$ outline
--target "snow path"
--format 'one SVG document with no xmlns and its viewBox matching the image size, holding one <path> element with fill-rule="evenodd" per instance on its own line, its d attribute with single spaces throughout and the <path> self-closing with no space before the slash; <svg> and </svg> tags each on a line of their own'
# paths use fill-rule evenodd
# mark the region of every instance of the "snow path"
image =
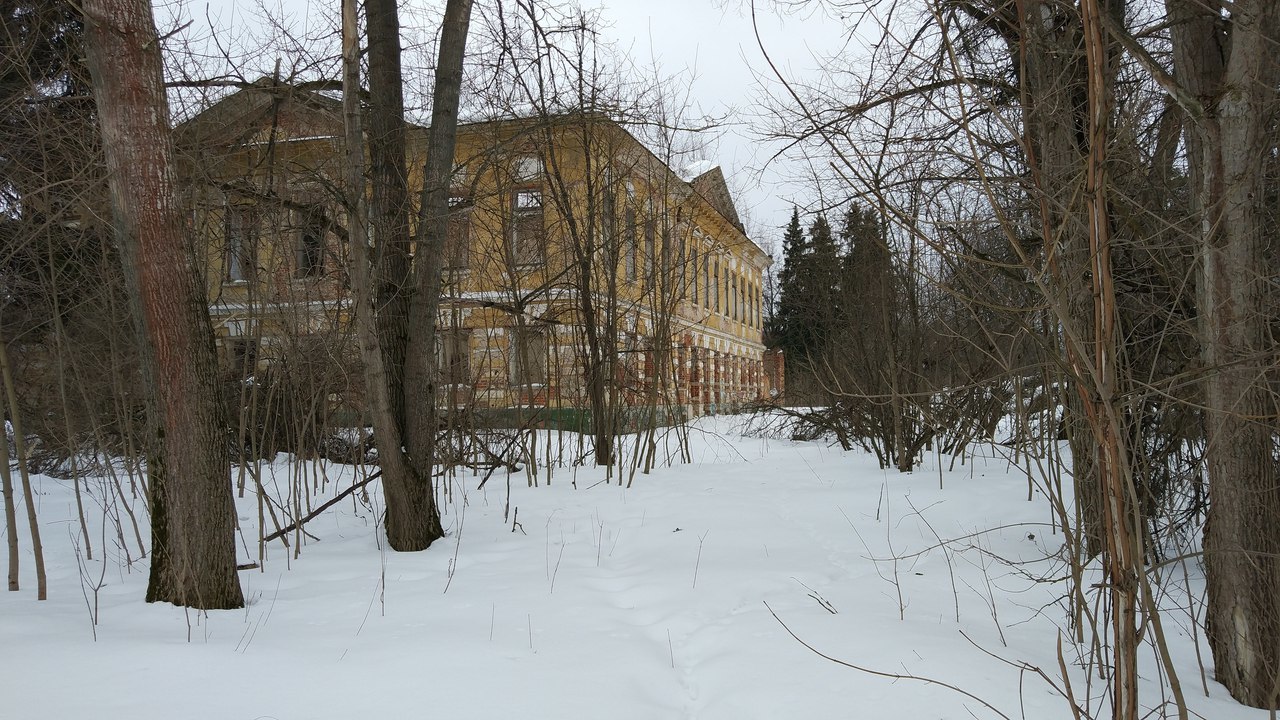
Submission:
<svg viewBox="0 0 1280 720">
<path fill-rule="evenodd" d="M 240 611 L 200 614 L 143 602 L 146 561 L 126 567 L 112 532 L 93 538 L 109 557 L 83 563 L 92 583 L 106 567 L 95 643 L 73 542 L 77 528 L 69 483 L 41 477 L 41 515 L 50 567 L 50 601 L 36 604 L 28 575 L 22 592 L 0 595 L 0 718 L 300 720 L 376 717 L 741 720 L 745 718 L 996 718 L 982 704 L 942 687 L 869 675 L 825 661 L 796 642 L 769 612 L 822 652 L 878 671 L 925 675 L 975 693 L 1011 718 L 1069 719 L 1070 711 L 1045 683 L 986 655 L 963 637 L 1007 659 L 1034 663 L 1058 679 L 1054 645 L 1064 614 L 1053 602 L 1060 587 L 1031 581 L 1022 572 L 1052 576 L 1062 569 L 1046 559 L 1057 546 L 1044 502 L 1026 502 L 1026 477 L 993 452 L 940 475 L 931 458 L 913 475 L 881 471 L 870 457 L 817 444 L 740 437 L 725 418 L 700 420 L 691 444 L 695 462 L 637 476 L 630 490 L 606 482 L 598 469 L 558 470 L 550 487 L 527 488 L 522 475 L 510 478 L 510 499 L 520 527 L 502 519 L 508 478 L 462 479 L 445 521 L 450 534 L 425 554 L 383 553 L 374 530 L 379 510 L 346 500 L 307 527 L 322 541 L 306 543 L 298 560 L 273 543 L 265 570 L 241 573 L 249 606 Z M 1186 634 L 1170 616 L 1166 621 L 1189 699 L 1210 720 L 1264 717 L 1226 701 L 1217 685 L 1210 700 L 1198 696 L 1198 669 Z M 256 538 L 257 506 L 251 495 L 239 502 L 244 537 Z M 886 558 L 924 552 L 938 541 L 1007 526 L 896 562 Z M 349 481 L 349 469 L 329 466 L 330 495 Z M 289 470 L 283 457 L 271 469 L 283 487 Z M 91 522 L 102 523 L 101 502 Z"/>
</svg>

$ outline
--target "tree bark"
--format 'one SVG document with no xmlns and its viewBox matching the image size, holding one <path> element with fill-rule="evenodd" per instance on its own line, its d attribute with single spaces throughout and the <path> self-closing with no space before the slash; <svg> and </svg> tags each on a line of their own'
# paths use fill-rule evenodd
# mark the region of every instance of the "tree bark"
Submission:
<svg viewBox="0 0 1280 720">
<path fill-rule="evenodd" d="M 143 353 L 155 414 L 148 453 L 153 509 L 153 565 L 147 599 L 206 609 L 243 607 L 243 597 L 236 573 L 234 537 L 234 504 L 228 470 L 226 423 L 217 384 L 217 367 L 203 278 L 189 243 L 178 196 L 167 102 L 162 77 L 162 58 L 150 6 L 145 0 L 86 0 L 83 6 L 87 27 L 86 42 L 107 165 L 115 228 L 122 261 L 145 337 Z"/>
<path fill-rule="evenodd" d="M 404 112 L 400 33 L 396 0 L 365 0 L 365 11 L 368 43 L 367 54 L 369 95 L 367 136 L 371 197 L 369 226 L 374 252 L 373 265 L 376 274 L 377 324 L 379 340 L 384 358 L 392 412 L 402 429 L 405 422 L 405 398 L 399 390 L 405 378 L 404 367 L 408 341 L 409 309 L 412 290 L 407 168 L 406 128 Z"/>
<path fill-rule="evenodd" d="M 435 349 L 451 183 L 453 171 L 464 57 L 473 0 L 448 0 L 443 17 L 433 95 L 432 111 L 416 235 L 415 288 L 409 312 L 410 322 L 405 370 L 406 446 L 411 464 L 419 481 L 406 490 L 407 510 L 415 515 L 406 519 L 403 541 L 407 546 L 424 548 L 443 534 L 433 493 L 432 475 L 437 427 L 436 387 L 439 374 Z M 388 516 L 388 530 L 390 534 L 392 519 Z"/>
<path fill-rule="evenodd" d="M 378 307 L 373 286 L 374 272 L 369 246 L 367 192 L 364 168 L 364 136 L 359 87 L 359 50 L 355 0 L 343 0 L 343 110 L 345 127 L 347 204 L 350 249 L 352 265 L 351 278 L 357 340 L 364 367 L 367 403 L 379 455 L 388 519 L 403 517 L 401 488 L 411 485 L 410 470 L 405 461 L 401 425 L 396 415 L 387 361 L 378 331 Z M 388 528 L 389 545 L 395 550 L 410 549 L 399 545 L 399 533 L 393 535 Z"/>
<path fill-rule="evenodd" d="M 1280 37 L 1280 8 L 1271 0 L 1236 0 L 1228 18 L 1192 0 L 1166 0 L 1171 22 L 1176 77 L 1203 105 L 1187 132 L 1189 162 L 1201 220 L 1199 271 L 1199 316 L 1203 352 L 1210 507 L 1204 542 L 1208 602 L 1206 624 L 1218 680 L 1241 702 L 1255 707 L 1280 708 L 1280 486 L 1273 446 L 1278 429 L 1267 380 L 1274 377 L 1274 349 L 1268 337 L 1269 314 L 1265 248 L 1269 238 L 1263 223 L 1263 162 L 1270 149 L 1268 134 L 1276 106 L 1278 74 L 1275 47 Z"/>
<path fill-rule="evenodd" d="M 416 258 L 410 263 L 407 211 L 406 146 L 397 10 L 393 0 L 370 0 L 367 5 L 370 51 L 370 147 L 373 199 L 371 222 L 366 224 L 363 126 L 359 98 L 359 54 L 354 1 L 343 3 L 344 116 L 346 125 L 348 187 L 353 265 L 352 279 L 357 328 L 386 501 L 385 527 L 389 546 L 396 551 L 421 551 L 444 534 L 432 483 L 437 422 L 435 391 L 437 375 L 435 345 L 449 197 L 465 46 L 472 0 L 448 0 L 443 23 L 420 214 L 416 237 Z M 368 229 L 372 227 L 378 255 L 371 258 Z"/>
</svg>

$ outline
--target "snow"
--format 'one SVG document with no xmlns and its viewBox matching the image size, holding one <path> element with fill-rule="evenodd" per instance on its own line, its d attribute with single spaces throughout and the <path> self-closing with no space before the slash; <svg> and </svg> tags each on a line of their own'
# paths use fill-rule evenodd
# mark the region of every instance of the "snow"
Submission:
<svg viewBox="0 0 1280 720">
<path fill-rule="evenodd" d="M 377 491 L 368 505 L 348 498 L 306 526 L 312 536 L 296 559 L 276 541 L 262 569 L 241 571 L 247 608 L 204 613 L 143 601 L 147 572 L 127 523 L 124 534 L 134 561 L 127 564 L 111 517 L 120 511 L 102 479 L 87 480 L 95 556 L 83 557 L 71 481 L 35 476 L 49 572 L 49 601 L 36 603 L 29 543 L 23 543 L 24 589 L 0 595 L 1 718 L 335 719 L 360 717 L 693 719 L 794 718 L 997 718 L 1072 718 L 1069 705 L 1028 663 L 1062 686 L 1056 646 L 1068 626 L 1061 583 L 1038 581 L 1066 574 L 1047 504 L 1038 492 L 1027 502 L 1027 475 L 993 446 L 959 464 L 931 457 L 912 475 L 880 470 L 871 456 L 810 442 L 742 434 L 741 418 L 697 420 L 689 439 L 694 462 L 636 475 L 629 489 L 607 481 L 597 468 L 556 468 L 550 486 L 528 487 L 525 474 L 458 478 L 444 519 L 449 535 L 424 553 L 389 553 L 379 541 Z M 1207 668 L 1211 698 L 1204 697 L 1180 571 L 1165 573 L 1165 628 L 1189 704 L 1201 717 L 1224 720 L 1264 717 L 1231 701 Z M 1105 715 L 1104 685 L 1073 664 L 1078 654 L 1068 634 L 1061 639 L 1076 698 L 1091 714 Z M 239 502 L 242 562 L 256 561 L 257 499 L 249 492 Z M 349 485 L 354 469 L 329 463 L 315 506 Z M 1152 652 L 1142 658 L 1144 705 L 1161 703 L 1159 675 Z M 286 488 L 293 466 L 284 455 L 264 469 L 266 487 Z M 928 678 L 936 683 L 871 674 L 818 657 L 789 633 L 834 659 L 880 673 Z M 1200 571 L 1187 568 L 1193 597 L 1201 597 Z M 91 613 L 98 577 L 96 640 Z M 516 518 L 503 519 L 508 495 Z"/>
</svg>

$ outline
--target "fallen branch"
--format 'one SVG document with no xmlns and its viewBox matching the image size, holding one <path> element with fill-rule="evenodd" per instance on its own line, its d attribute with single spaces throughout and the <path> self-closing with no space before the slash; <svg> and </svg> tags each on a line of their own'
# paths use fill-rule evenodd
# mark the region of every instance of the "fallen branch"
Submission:
<svg viewBox="0 0 1280 720">
<path fill-rule="evenodd" d="M 381 469 L 375 471 L 363 480 L 353 485 L 329 500 L 317 507 L 310 513 L 302 519 L 288 525 L 265 537 L 262 541 L 269 542 L 279 538 L 295 530 L 356 491 L 364 487 L 381 476 Z"/>
</svg>

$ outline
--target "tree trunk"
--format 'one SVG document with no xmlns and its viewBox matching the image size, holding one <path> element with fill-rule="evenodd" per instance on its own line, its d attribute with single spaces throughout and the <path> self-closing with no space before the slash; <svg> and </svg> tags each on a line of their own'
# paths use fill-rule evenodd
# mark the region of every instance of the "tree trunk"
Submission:
<svg viewBox="0 0 1280 720">
<path fill-rule="evenodd" d="M 387 521 L 396 523 L 397 533 L 388 532 L 388 542 L 394 550 L 419 549 L 401 544 L 399 528 L 412 523 L 412 517 L 405 510 L 412 502 L 405 497 L 405 489 L 415 485 L 410 477 L 411 469 L 405 461 L 401 424 L 396 414 L 386 356 L 379 336 L 377 302 L 373 285 L 374 271 L 369 249 L 364 161 L 364 138 L 359 89 L 359 50 L 355 0 L 343 0 L 343 109 L 345 130 L 347 210 L 349 217 L 349 243 L 352 264 L 351 278 L 357 340 L 363 364 L 368 408 L 378 450 L 387 510 Z"/>
<path fill-rule="evenodd" d="M 396 551 L 422 551 L 443 534 L 432 482 L 437 422 L 435 402 L 436 369 L 435 338 L 462 72 L 471 0 L 448 0 L 443 24 L 419 222 L 416 237 L 417 257 L 412 267 L 409 262 L 405 130 L 401 82 L 398 16 L 394 0 L 371 0 L 367 5 L 370 51 L 370 150 L 373 196 L 371 223 L 379 255 L 371 258 L 365 215 L 364 137 L 359 96 L 359 52 L 354 1 L 343 4 L 344 117 L 346 122 L 347 172 L 353 265 L 352 284 L 359 340 L 386 501 L 385 527 L 389 546 Z"/>
<path fill-rule="evenodd" d="M 19 543 L 13 483 L 8 459 L 9 453 L 6 430 L 2 418 L 4 413 L 0 412 L 0 489 L 3 495 L 7 547 L 8 553 L 8 570 L 7 579 L 9 591 L 18 591 L 20 587 L 20 560 Z M 0 353 L 7 351 L 0 345 Z M 5 343 L 4 338 L 0 336 L 0 343 Z"/>
<path fill-rule="evenodd" d="M 1057 313 L 1063 325 L 1064 351 L 1072 359 L 1072 373 L 1067 379 L 1069 400 L 1065 417 L 1072 458 L 1072 475 L 1086 557 L 1094 557 L 1102 551 L 1102 495 L 1096 465 L 1098 446 L 1082 399 L 1096 379 L 1089 376 L 1081 361 L 1085 343 L 1092 341 L 1095 325 L 1088 213 L 1083 194 L 1088 120 L 1085 113 L 1087 94 L 1086 60 L 1079 23 L 1046 23 L 1044 19 L 1054 12 L 1042 0 L 1030 0 L 1022 7 L 1020 61 L 1023 92 L 1025 147 L 1029 165 L 1032 201 L 1037 203 L 1044 247 L 1052 249 L 1056 264 L 1051 279 Z"/>
<path fill-rule="evenodd" d="M 399 391 L 404 381 L 409 328 L 409 307 L 412 290 L 407 168 L 400 33 L 396 0 L 365 0 L 365 11 L 368 42 L 367 54 L 369 95 L 367 136 L 371 195 L 369 226 L 375 255 L 372 264 L 375 269 L 378 337 L 383 355 L 393 415 L 403 430 L 406 410 L 404 395 Z"/>
<path fill-rule="evenodd" d="M 217 383 L 217 365 L 203 279 L 190 246 L 179 202 L 160 49 L 149 4 L 143 0 L 86 0 L 87 48 L 106 159 L 116 231 L 122 262 L 144 331 L 143 355 L 155 411 L 155 435 L 148 449 L 153 498 L 153 568 L 147 599 L 206 609 L 243 607 L 243 597 L 237 578 L 234 540 L 235 512 L 228 470 L 226 425 Z"/>
<path fill-rule="evenodd" d="M 1273 444 L 1278 428 L 1267 382 L 1273 375 L 1274 348 L 1268 334 L 1269 312 L 1265 249 L 1268 239 L 1262 220 L 1263 162 L 1269 151 L 1268 133 L 1275 108 L 1278 80 L 1275 46 L 1280 36 L 1280 8 L 1271 0 L 1236 0 L 1227 19 L 1216 11 L 1189 0 L 1168 0 L 1177 79 L 1206 106 L 1192 111 L 1194 123 L 1187 131 L 1190 163 L 1201 219 L 1199 294 L 1200 332 L 1206 371 L 1204 383 L 1210 508 L 1204 543 L 1208 601 L 1206 624 L 1218 680 L 1241 702 L 1256 707 L 1278 708 L 1280 691 L 1280 489 Z"/>
<path fill-rule="evenodd" d="M 410 461 L 419 481 L 405 493 L 415 517 L 412 526 L 404 528 L 406 545 L 423 549 L 443 535 L 432 484 L 436 434 L 439 425 L 436 402 L 436 389 L 439 373 L 435 349 L 451 186 L 453 171 L 464 57 L 473 0 L 448 0 L 443 17 L 433 95 L 432 111 L 416 235 L 415 290 L 409 312 L 410 322 L 404 384 L 406 414 L 405 439 Z M 388 517 L 389 536 L 392 520 Z"/>
<path fill-rule="evenodd" d="M 384 469 L 383 484 L 387 508 L 385 524 L 389 547 L 397 551 L 421 551 L 443 534 L 433 495 L 432 474 L 433 446 L 424 447 L 412 419 L 421 416 L 423 404 L 433 401 L 432 395 L 423 395 L 411 337 L 420 330 L 409 322 L 417 299 L 413 285 L 408 214 L 407 155 L 398 13 L 395 0 L 366 0 L 369 51 L 369 156 L 371 163 L 372 202 L 370 220 L 376 252 L 377 302 L 377 336 L 384 361 L 384 380 L 391 419 L 397 425 L 395 445 L 380 444 L 380 453 L 397 453 L 400 457 Z M 430 356 L 434 360 L 434 332 Z M 433 407 L 426 411 L 434 418 Z"/>
</svg>

